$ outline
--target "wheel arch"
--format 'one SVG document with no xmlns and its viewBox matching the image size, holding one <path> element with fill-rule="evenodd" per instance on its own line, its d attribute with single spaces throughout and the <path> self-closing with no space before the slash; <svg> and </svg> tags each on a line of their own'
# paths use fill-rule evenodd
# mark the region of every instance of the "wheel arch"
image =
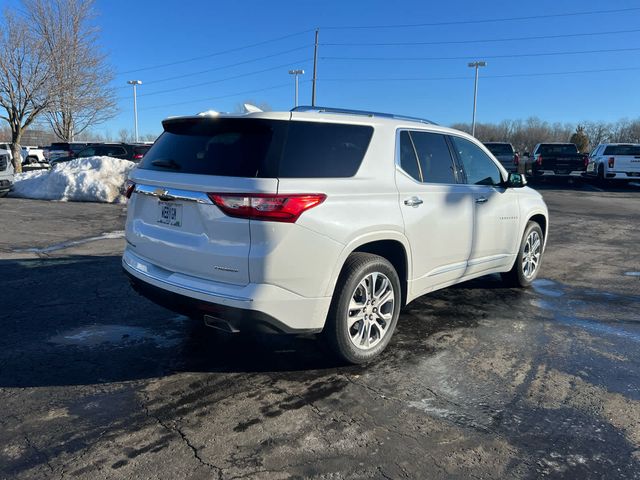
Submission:
<svg viewBox="0 0 640 480">
<path fill-rule="evenodd" d="M 332 295 L 335 289 L 337 281 L 347 259 L 352 253 L 359 252 L 371 253 L 382 257 L 388 260 L 395 268 L 401 283 L 402 295 L 402 300 L 401 304 L 405 306 L 408 293 L 408 281 L 411 275 L 411 255 L 408 240 L 402 235 L 397 232 L 387 232 L 386 234 L 382 233 L 370 235 L 359 238 L 350 243 L 342 252 L 337 262 L 330 282 L 329 282 L 327 294 Z"/>
</svg>

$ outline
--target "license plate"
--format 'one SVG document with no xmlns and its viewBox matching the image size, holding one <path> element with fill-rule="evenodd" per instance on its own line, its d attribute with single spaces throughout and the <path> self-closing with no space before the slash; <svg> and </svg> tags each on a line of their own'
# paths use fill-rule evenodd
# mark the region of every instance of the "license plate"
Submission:
<svg viewBox="0 0 640 480">
<path fill-rule="evenodd" d="M 166 202 L 159 202 L 159 214 L 158 223 L 178 227 L 182 226 L 182 205 L 174 203 Z"/>
</svg>

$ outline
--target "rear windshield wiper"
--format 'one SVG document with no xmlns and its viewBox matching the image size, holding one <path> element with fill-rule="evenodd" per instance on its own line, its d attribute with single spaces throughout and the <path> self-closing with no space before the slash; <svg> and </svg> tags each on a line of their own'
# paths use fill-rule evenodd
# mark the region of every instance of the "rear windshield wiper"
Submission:
<svg viewBox="0 0 640 480">
<path fill-rule="evenodd" d="M 158 159 L 153 161 L 150 163 L 154 166 L 176 170 L 177 170 L 181 169 L 181 165 L 180 165 L 172 159 Z"/>
</svg>

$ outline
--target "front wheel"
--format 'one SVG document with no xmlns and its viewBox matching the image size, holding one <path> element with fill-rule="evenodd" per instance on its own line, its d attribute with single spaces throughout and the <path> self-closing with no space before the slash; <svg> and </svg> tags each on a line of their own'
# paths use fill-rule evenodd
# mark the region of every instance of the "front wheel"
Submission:
<svg viewBox="0 0 640 480">
<path fill-rule="evenodd" d="M 543 249 L 543 233 L 538 223 L 530 221 L 526 227 L 514 265 L 510 271 L 502 274 L 502 278 L 508 285 L 516 287 L 529 287 L 536 277 L 539 271 L 542 259 Z"/>
<path fill-rule="evenodd" d="M 388 344 L 397 324 L 402 300 L 400 282 L 396 271 L 390 262 L 382 257 L 368 253 L 356 252 L 348 257 L 336 286 L 326 326 L 323 335 L 332 349 L 342 360 L 356 364 L 368 362 L 383 351 Z"/>
</svg>

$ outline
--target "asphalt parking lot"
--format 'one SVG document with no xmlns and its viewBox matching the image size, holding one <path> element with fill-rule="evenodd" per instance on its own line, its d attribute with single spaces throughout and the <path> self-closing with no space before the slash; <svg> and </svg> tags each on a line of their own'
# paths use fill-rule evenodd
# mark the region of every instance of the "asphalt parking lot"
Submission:
<svg viewBox="0 0 640 480">
<path fill-rule="evenodd" d="M 152 304 L 132 292 L 120 268 L 124 207 L 120 205 L 44 202 L 10 198 L 0 200 L 0 287 L 2 294 L 0 314 L 0 478 L 10 478 L 440 478 L 640 478 L 640 253 L 640 187 L 598 189 L 592 185 L 541 185 L 551 212 L 551 234 L 539 281 L 527 292 L 504 288 L 497 277 L 485 278 L 435 293 L 412 303 L 401 316 L 398 330 L 387 351 L 374 363 L 364 367 L 337 366 L 313 337 L 232 337 L 220 334 Z"/>
</svg>

